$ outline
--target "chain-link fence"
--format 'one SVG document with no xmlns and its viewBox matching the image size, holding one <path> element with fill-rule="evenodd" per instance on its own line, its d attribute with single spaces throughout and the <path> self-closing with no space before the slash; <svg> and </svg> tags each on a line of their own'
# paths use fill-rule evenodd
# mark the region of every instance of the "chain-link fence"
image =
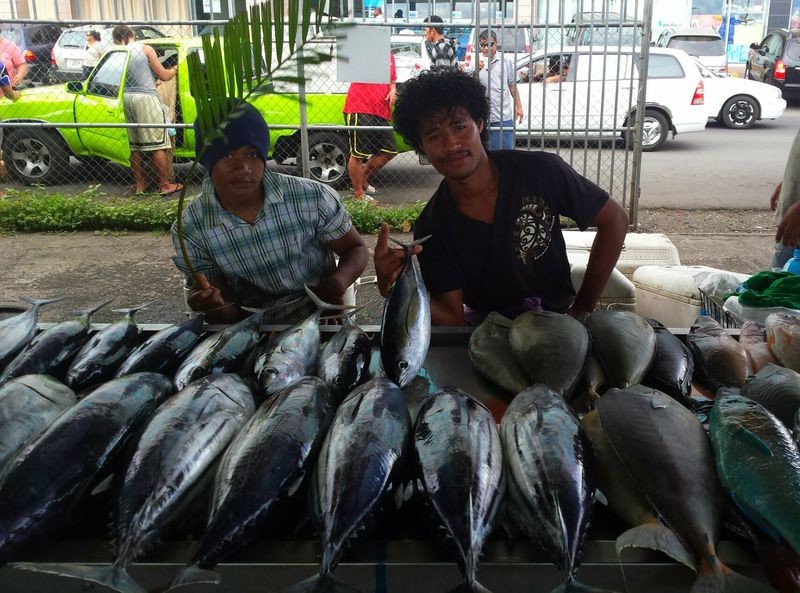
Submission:
<svg viewBox="0 0 800 593">
<path fill-rule="evenodd" d="M 423 51 L 423 17 L 441 11 L 446 36 L 453 40 L 461 67 L 471 71 L 484 57 L 477 42 L 480 31 L 490 30 L 498 41 L 497 49 L 510 59 L 498 62 L 504 76 L 510 76 L 519 94 L 524 116 L 512 126 L 518 148 L 557 152 L 576 169 L 608 191 L 634 215 L 642 144 L 641 125 L 635 116 L 643 97 L 648 41 L 650 34 L 648 19 L 623 16 L 646 12 L 652 1 L 624 3 L 620 13 L 584 11 L 582 3 L 574 16 L 552 8 L 543 0 L 527 15 L 508 16 L 501 10 L 487 12 L 483 4 L 474 5 L 479 18 L 462 19 L 460 13 L 417 3 L 417 11 L 387 5 L 386 13 L 398 16 L 379 21 L 367 18 L 366 12 L 349 20 L 362 27 L 380 27 L 390 39 L 400 86 L 419 71 Z M 113 44 L 110 33 L 117 22 L 57 21 L 48 22 L 19 19 L 0 24 L 4 36 L 21 39 L 24 28 L 48 27 L 51 43 L 51 64 L 30 74 L 20 86 L 22 98 L 15 102 L 0 100 L 0 122 L 5 169 L 11 183 L 61 186 L 61 191 L 100 183 L 108 194 L 131 193 L 129 128 L 148 127 L 169 139 L 170 179 L 189 184 L 199 180 L 184 178 L 194 154 L 193 123 L 196 113 L 188 82 L 185 56 L 202 50 L 196 31 L 222 23 L 218 21 L 128 21 L 139 39 L 153 47 L 163 67 L 179 66 L 177 78 L 157 84 L 164 117 L 156 124 L 126 123 L 123 103 L 129 53 Z M 349 194 L 347 129 L 341 114 L 349 84 L 337 81 L 337 23 L 329 23 L 306 47 L 323 58 L 316 64 L 303 66 L 305 104 L 301 107 L 298 83 L 276 77 L 269 93 L 253 100 L 271 126 L 273 169 L 282 172 L 308 175 Z M 371 179 L 386 204 L 428 199 L 442 178 L 401 141 L 401 153 Z M 100 61 L 93 60 L 87 40 L 99 33 Z M 297 61 L 289 61 L 278 75 L 297 76 Z M 149 168 L 149 190 L 160 191 L 156 170 Z M 307 132 L 307 149 L 301 141 L 301 130 Z"/>
</svg>

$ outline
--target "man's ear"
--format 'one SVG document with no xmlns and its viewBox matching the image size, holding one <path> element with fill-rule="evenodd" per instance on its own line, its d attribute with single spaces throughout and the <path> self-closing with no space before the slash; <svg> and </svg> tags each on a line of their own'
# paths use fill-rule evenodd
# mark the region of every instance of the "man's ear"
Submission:
<svg viewBox="0 0 800 593">
<path fill-rule="evenodd" d="M 478 120 L 477 123 L 479 130 L 479 134 L 483 132 L 485 123 L 484 122 L 482 118 Z"/>
</svg>

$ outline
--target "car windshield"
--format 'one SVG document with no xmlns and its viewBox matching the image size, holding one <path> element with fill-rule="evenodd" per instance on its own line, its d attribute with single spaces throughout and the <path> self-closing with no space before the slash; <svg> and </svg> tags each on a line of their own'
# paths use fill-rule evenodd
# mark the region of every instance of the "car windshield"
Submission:
<svg viewBox="0 0 800 593">
<path fill-rule="evenodd" d="M 716 56 L 725 54 L 725 44 L 721 38 L 710 36 L 706 37 L 690 36 L 677 36 L 671 38 L 668 43 L 668 47 L 683 50 L 691 55 L 702 56 Z"/>
<path fill-rule="evenodd" d="M 86 44 L 87 31 L 80 30 L 82 31 L 67 31 L 62 34 L 57 44 L 61 47 L 80 48 L 84 48 Z"/>
<path fill-rule="evenodd" d="M 0 29 L 0 36 L 16 44 L 16 45 L 20 45 L 22 38 L 22 31 L 19 29 Z"/>
<path fill-rule="evenodd" d="M 420 58 L 421 38 L 412 38 L 405 40 L 391 40 L 391 53 L 397 57 Z"/>
<path fill-rule="evenodd" d="M 640 45 L 641 41 L 641 29 L 636 24 L 632 24 L 608 23 L 610 24 L 578 26 L 580 33 L 576 44 L 580 45 L 603 46 L 603 45 L 612 46 Z"/>
<path fill-rule="evenodd" d="M 492 27 L 491 29 L 496 35 L 498 42 L 498 48 L 500 51 L 517 53 L 528 53 L 530 49 L 529 45 L 528 47 L 524 25 L 517 28 L 509 27 Z M 490 27 L 484 27 L 478 32 L 478 36 L 484 30 Z"/>
</svg>

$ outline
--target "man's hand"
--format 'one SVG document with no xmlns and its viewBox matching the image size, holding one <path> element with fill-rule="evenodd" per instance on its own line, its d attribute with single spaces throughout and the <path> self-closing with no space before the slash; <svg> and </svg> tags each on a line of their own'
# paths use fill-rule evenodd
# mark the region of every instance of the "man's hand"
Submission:
<svg viewBox="0 0 800 593">
<path fill-rule="evenodd" d="M 187 298 L 187 302 L 193 310 L 204 312 L 220 308 L 228 304 L 234 303 L 226 303 L 219 288 L 211 284 L 205 275 L 199 273 L 197 284 L 194 285 L 192 291 Z"/>
<path fill-rule="evenodd" d="M 329 304 L 335 304 L 339 305 L 343 304 L 343 297 L 347 287 L 342 285 L 338 278 L 334 275 L 330 275 L 319 282 L 314 292 L 321 300 Z"/>
<path fill-rule="evenodd" d="M 770 207 L 771 211 L 775 211 L 777 209 L 777 205 L 780 194 L 782 187 L 782 182 L 777 184 L 770 197 Z"/>
<path fill-rule="evenodd" d="M 800 243 L 800 202 L 789 208 L 778 225 L 775 238 L 776 242 L 781 243 L 786 246 L 795 247 Z"/>
<path fill-rule="evenodd" d="M 382 296 L 387 297 L 390 287 L 394 282 L 402 269 L 405 262 L 405 251 L 401 249 L 389 247 L 389 224 L 383 223 L 376 243 L 374 255 L 374 264 L 377 278 L 378 288 Z M 422 245 L 417 245 L 412 248 L 412 254 L 416 255 L 422 252 Z"/>
</svg>

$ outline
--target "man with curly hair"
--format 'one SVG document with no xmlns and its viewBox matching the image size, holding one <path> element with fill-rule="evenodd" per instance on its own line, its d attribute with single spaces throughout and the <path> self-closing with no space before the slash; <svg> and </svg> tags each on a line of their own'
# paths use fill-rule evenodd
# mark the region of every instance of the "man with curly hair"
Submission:
<svg viewBox="0 0 800 593">
<path fill-rule="evenodd" d="M 426 73 L 406 84 L 397 99 L 393 120 L 396 130 L 445 177 L 414 225 L 415 239 L 431 235 L 424 245 L 415 247 L 424 281 L 430 292 L 432 323 L 440 325 L 474 324 L 493 310 L 512 317 L 539 304 L 546 310 L 569 313 L 580 320 L 594 309 L 618 258 L 628 227 L 627 214 L 605 191 L 575 171 L 557 155 L 539 151 L 487 151 L 489 109 L 484 89 L 478 80 L 462 72 Z M 559 216 L 571 217 L 582 230 L 594 225 L 597 232 L 580 290 L 574 291 Z M 380 292 L 386 295 L 404 263 L 403 251 L 388 247 L 388 225 L 383 225 L 375 249 L 374 259 Z"/>
</svg>

